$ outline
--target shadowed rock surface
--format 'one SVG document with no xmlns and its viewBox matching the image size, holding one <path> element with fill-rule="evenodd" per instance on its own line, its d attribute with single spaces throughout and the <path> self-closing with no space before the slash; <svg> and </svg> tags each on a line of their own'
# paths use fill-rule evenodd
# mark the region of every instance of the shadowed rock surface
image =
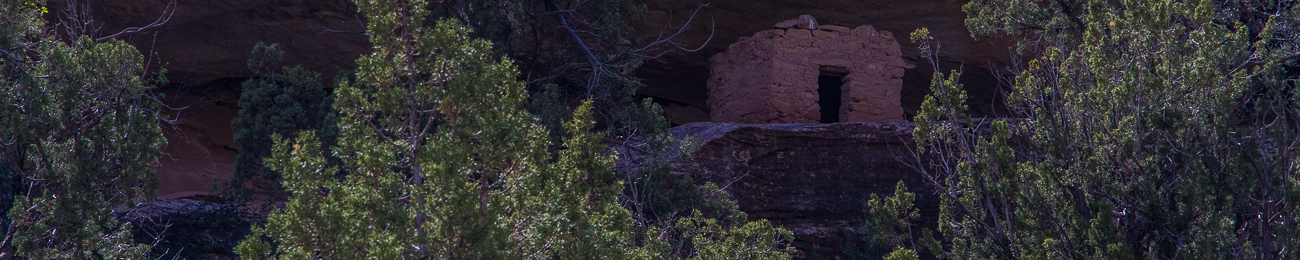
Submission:
<svg viewBox="0 0 1300 260">
<path fill-rule="evenodd" d="M 162 199 L 140 203 L 134 211 L 122 212 L 118 217 L 132 224 L 135 243 L 152 244 L 152 259 L 239 259 L 232 249 L 250 233 L 251 223 L 256 222 L 258 218 L 264 218 L 242 210 L 236 206 L 197 200 L 183 199 Z"/>
<path fill-rule="evenodd" d="M 702 144 L 691 162 L 682 166 L 699 182 L 713 182 L 724 188 L 750 217 L 767 219 L 796 233 L 795 247 L 801 250 L 804 257 L 841 255 L 844 244 L 858 242 L 845 239 L 845 232 L 860 238 L 862 222 L 865 218 L 865 204 L 872 194 L 891 196 L 897 182 L 903 181 L 909 190 L 918 194 L 916 204 L 922 217 L 919 222 L 922 226 L 934 227 L 938 211 L 938 198 L 927 195 L 923 177 L 908 165 L 917 163 L 910 153 L 912 123 L 895 122 L 890 123 L 778 124 L 692 123 L 672 128 L 671 132 L 679 137 L 692 136 L 700 139 Z"/>
<path fill-rule="evenodd" d="M 246 67 L 251 48 L 259 41 L 279 44 L 284 53 L 284 65 L 302 64 L 304 68 L 320 72 L 328 81 L 339 71 L 353 68 L 355 59 L 370 49 L 366 36 L 362 34 L 324 33 L 325 29 L 360 32 L 364 29 L 356 21 L 355 8 L 343 5 L 343 0 L 224 0 L 220 1 L 177 1 L 174 13 L 166 24 L 155 28 L 118 37 L 134 46 L 151 61 L 150 68 L 165 67 L 171 83 L 192 86 L 202 85 L 224 78 L 250 77 L 255 74 Z M 170 0 L 147 0 L 87 1 L 81 3 L 90 2 L 95 25 L 100 26 L 98 36 L 112 35 L 126 28 L 143 26 L 155 21 L 162 13 Z M 55 21 L 66 16 L 67 0 L 51 0 L 46 20 Z"/>
</svg>

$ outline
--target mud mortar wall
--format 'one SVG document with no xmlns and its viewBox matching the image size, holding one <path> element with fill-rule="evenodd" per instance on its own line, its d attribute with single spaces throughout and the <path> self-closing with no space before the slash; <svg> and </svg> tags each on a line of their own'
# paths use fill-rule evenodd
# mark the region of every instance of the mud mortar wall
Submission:
<svg viewBox="0 0 1300 260">
<path fill-rule="evenodd" d="M 743 38 L 712 58 L 708 83 L 708 99 L 711 121 L 745 123 L 816 123 L 820 117 L 819 97 L 817 91 L 819 74 L 823 71 L 847 72 L 843 80 L 840 114 L 840 122 L 883 122 L 904 120 L 900 99 L 904 69 L 912 67 L 901 58 L 900 46 L 889 31 L 876 31 L 870 24 L 853 29 L 831 25 L 813 26 L 818 29 L 805 29 L 797 27 L 780 28 L 778 23 L 778 29 L 761 31 L 750 37 Z"/>
</svg>

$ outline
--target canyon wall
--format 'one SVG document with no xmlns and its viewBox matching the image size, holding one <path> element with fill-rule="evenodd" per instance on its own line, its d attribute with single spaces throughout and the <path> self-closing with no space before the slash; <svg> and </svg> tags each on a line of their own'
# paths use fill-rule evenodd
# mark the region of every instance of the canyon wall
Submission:
<svg viewBox="0 0 1300 260">
<path fill-rule="evenodd" d="M 165 24 L 133 34 L 126 34 L 118 38 L 135 46 L 151 63 L 152 68 L 165 67 L 171 83 L 179 85 L 200 86 L 225 78 L 243 78 L 255 76 L 246 66 L 252 48 L 259 41 L 269 44 L 279 44 L 284 53 L 283 66 L 302 65 L 308 69 L 320 72 L 328 82 L 338 71 L 352 69 L 356 58 L 370 50 L 366 35 L 355 33 L 329 33 L 325 30 L 360 32 L 364 29 L 358 22 L 354 9 L 337 0 L 224 0 L 220 1 L 178 1 Z M 97 36 L 113 35 L 127 28 L 148 25 L 167 13 L 169 0 L 146 0 L 86 1 L 76 2 L 92 4 L 88 12 L 98 28 Z M 50 0 L 46 20 L 56 22 L 66 17 L 67 0 Z"/>
<path fill-rule="evenodd" d="M 966 0 L 924 0 L 910 1 L 864 0 L 795 1 L 775 0 L 639 0 L 648 7 L 646 17 L 639 26 L 641 35 L 647 41 L 684 24 L 695 13 L 693 24 L 675 40 L 691 48 L 700 47 L 699 51 L 670 54 L 648 62 L 636 73 L 646 85 L 638 92 L 663 104 L 669 121 L 679 124 L 709 120 L 706 83 L 709 77 L 709 59 L 740 39 L 771 28 L 773 24 L 802 15 L 812 15 L 822 24 L 857 25 L 870 24 L 876 29 L 906 35 L 916 29 L 926 27 L 939 45 L 938 70 L 963 69 L 963 82 L 969 90 L 974 115 L 996 115 L 1005 110 L 998 104 L 1001 97 L 996 76 L 1011 59 L 1009 41 L 998 39 L 973 40 L 963 23 L 967 16 L 960 10 Z M 228 1 L 179 1 L 171 20 L 163 26 L 120 37 L 151 57 L 153 66 L 166 66 L 171 82 L 199 86 L 224 78 L 252 77 L 245 64 L 250 49 L 256 42 L 279 43 L 285 52 L 285 65 L 301 64 L 306 68 L 320 72 L 328 82 L 337 71 L 353 68 L 356 57 L 370 50 L 364 34 L 347 33 L 361 31 L 355 11 L 339 0 L 232 0 Z M 94 2 L 93 13 L 102 36 L 130 27 L 146 25 L 156 20 L 166 7 L 168 0 L 122 0 Z M 905 119 L 914 115 L 928 89 L 933 66 L 921 56 L 915 43 L 900 39 L 901 58 L 916 67 L 905 70 L 900 98 Z M 66 5 L 66 0 L 52 0 L 47 20 L 57 21 Z"/>
<path fill-rule="evenodd" d="M 641 0 L 649 9 L 641 28 L 642 37 L 649 39 L 663 31 L 683 24 L 696 9 L 693 26 L 676 40 L 700 51 L 671 54 L 647 62 L 637 73 L 646 85 L 638 93 L 661 102 L 671 123 L 686 124 L 673 130 L 676 134 L 700 137 L 705 142 L 688 169 L 700 180 L 727 184 L 728 190 L 752 218 L 766 218 L 797 233 L 796 245 L 809 254 L 833 254 L 840 240 L 837 232 L 853 232 L 863 218 L 862 207 L 869 194 L 887 194 L 900 179 L 919 194 L 925 187 L 899 156 L 910 138 L 906 123 L 789 124 L 764 126 L 723 123 L 687 124 L 709 120 L 708 92 L 709 59 L 745 37 L 773 28 L 773 24 L 802 15 L 811 15 L 823 24 L 864 25 L 902 35 L 927 26 L 940 47 L 936 67 L 920 56 L 914 42 L 898 41 L 899 58 L 915 67 L 904 69 L 899 97 L 903 119 L 911 118 L 927 91 L 933 70 L 964 69 L 962 81 L 971 95 L 972 115 L 997 115 L 1001 110 L 996 71 L 1011 60 L 1007 42 L 996 39 L 973 40 L 963 24 L 962 0 L 838 0 L 816 1 L 763 0 Z M 364 35 L 326 31 L 361 31 L 355 12 L 338 0 L 234 0 L 226 1 L 180 1 L 167 25 L 120 37 L 147 55 L 152 67 L 166 66 L 172 86 L 164 90 L 178 108 L 178 124 L 167 128 L 168 152 L 159 162 L 160 196 L 179 198 L 209 192 L 215 180 L 233 175 L 234 155 L 238 148 L 231 139 L 229 124 L 235 110 L 240 81 L 254 74 L 245 67 L 249 51 L 256 42 L 279 43 L 285 52 L 285 65 L 302 64 L 305 68 L 321 72 L 327 82 L 337 71 L 353 68 L 355 58 L 371 49 Z M 92 11 L 103 35 L 152 22 L 163 12 L 168 0 L 97 1 Z M 52 0 L 48 20 L 57 21 L 66 1 Z M 933 206 L 922 207 L 922 216 L 936 216 Z M 917 204 L 936 205 L 935 199 L 921 196 Z"/>
</svg>

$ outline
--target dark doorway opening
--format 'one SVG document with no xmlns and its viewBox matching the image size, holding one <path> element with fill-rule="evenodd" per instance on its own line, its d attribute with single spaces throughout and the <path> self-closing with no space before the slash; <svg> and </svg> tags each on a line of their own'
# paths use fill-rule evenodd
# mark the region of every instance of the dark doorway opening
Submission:
<svg viewBox="0 0 1300 260">
<path fill-rule="evenodd" d="M 830 71 L 822 70 L 818 78 L 818 90 L 820 114 L 820 123 L 836 123 L 840 121 L 840 114 L 842 99 L 842 90 L 844 74 Z"/>
</svg>

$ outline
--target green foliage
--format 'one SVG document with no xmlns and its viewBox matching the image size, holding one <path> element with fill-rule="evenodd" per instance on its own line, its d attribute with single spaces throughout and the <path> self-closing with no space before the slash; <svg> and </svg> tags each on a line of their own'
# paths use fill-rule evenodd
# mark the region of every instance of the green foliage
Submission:
<svg viewBox="0 0 1300 260">
<path fill-rule="evenodd" d="M 728 194 L 714 183 L 696 184 L 689 174 L 681 174 L 672 162 L 691 161 L 691 153 L 698 148 L 698 140 L 693 138 L 679 139 L 668 133 L 668 122 L 661 117 L 662 110 L 648 99 L 644 99 L 641 109 L 631 108 L 623 122 L 636 123 L 628 126 L 646 132 L 631 138 L 626 142 L 610 144 L 615 151 L 627 151 L 629 158 L 624 160 L 631 166 L 621 170 L 620 181 L 626 188 L 622 198 L 623 205 L 631 210 L 639 236 L 652 237 L 671 246 L 671 255 L 690 256 L 696 251 L 706 249 L 695 245 L 700 244 L 717 246 L 706 240 L 696 241 L 691 237 L 702 238 L 690 234 L 693 229 L 716 227 L 723 230 L 735 228 L 737 232 L 764 233 L 777 245 L 787 244 L 793 237 L 785 230 L 772 227 L 768 224 L 748 223 L 748 216 L 740 210 L 735 200 L 730 199 Z M 793 248 L 779 246 L 772 249 L 793 253 Z M 727 236 L 709 236 L 709 238 L 724 238 Z M 695 223 L 686 228 L 683 223 Z M 663 233 L 655 232 L 663 229 Z"/>
<path fill-rule="evenodd" d="M 96 42 L 86 37 L 76 37 L 66 42 L 56 40 L 41 18 L 44 1 L 23 1 L 5 0 L 0 4 L 0 55 L 4 73 L 0 80 L 0 127 L 0 163 L 6 171 L 22 178 L 21 190 L 4 190 L 8 194 L 14 194 L 5 225 L 6 239 L 0 247 L 0 258 L 20 257 L 36 259 L 118 259 L 146 257 L 149 246 L 131 242 L 131 225 L 117 220 L 113 214 L 133 209 L 133 200 L 152 197 L 156 179 L 152 170 L 164 143 L 156 116 L 146 95 L 149 83 L 141 79 L 143 58 L 133 47 L 119 40 Z"/>
<path fill-rule="evenodd" d="M 267 45 L 263 42 L 259 42 L 254 45 L 247 63 L 248 69 L 257 73 L 261 76 L 265 76 L 274 79 L 275 77 L 275 69 L 279 66 L 283 59 L 284 52 L 280 50 L 278 44 Z"/>
<path fill-rule="evenodd" d="M 566 97 L 559 86 L 554 84 L 548 84 L 543 87 L 542 91 L 538 92 L 531 96 L 530 100 L 526 108 L 537 116 L 540 124 L 554 131 L 549 131 L 552 143 L 557 144 L 561 143 L 566 132 L 561 130 L 565 122 L 571 121 L 572 115 Z"/>
<path fill-rule="evenodd" d="M 641 19 L 645 13 L 646 7 L 629 0 L 570 2 L 527 0 L 487 0 L 450 4 L 451 8 L 445 10 L 441 14 L 454 18 L 475 29 L 473 36 L 490 40 L 498 44 L 501 53 L 512 54 L 529 53 L 553 66 L 576 62 L 587 63 L 584 52 L 567 32 L 561 23 L 566 23 L 584 32 L 580 35 L 583 42 L 591 43 L 588 47 L 597 58 L 606 59 L 628 49 L 630 44 L 636 40 L 636 32 L 631 23 Z M 548 46 L 538 46 L 547 41 L 559 41 L 567 44 Z M 559 15 L 567 18 L 564 22 L 558 20 Z M 564 10 L 572 12 L 554 12 L 558 10 Z M 563 59 L 554 61 L 550 58 Z"/>
<path fill-rule="evenodd" d="M 369 19 L 368 31 L 375 52 L 359 59 L 355 82 L 340 82 L 334 107 L 340 113 L 338 142 L 333 147 L 323 147 L 315 131 L 301 132 L 295 140 L 277 138 L 266 165 L 283 175 L 283 185 L 290 195 L 283 209 L 274 212 L 236 249 L 243 258 L 380 258 L 384 259 L 461 258 L 492 259 L 643 259 L 668 257 L 674 247 L 656 236 L 687 233 L 698 252 L 749 252 L 766 258 L 789 259 L 788 233 L 759 220 L 734 229 L 700 217 L 669 231 L 650 227 L 645 237 L 639 237 L 630 212 L 617 201 L 623 191 L 614 169 L 614 158 L 601 143 L 602 135 L 592 132 L 594 107 L 589 101 L 578 108 L 565 126 L 568 133 L 554 152 L 547 129 L 521 107 L 527 95 L 510 60 L 496 57 L 487 41 L 468 37 L 470 29 L 448 20 L 428 22 L 424 2 L 398 3 L 377 0 L 357 2 Z M 343 164 L 331 165 L 327 156 L 337 156 Z"/>
<path fill-rule="evenodd" d="M 663 110 L 648 99 L 643 99 L 641 105 L 643 109 L 629 108 L 633 113 L 619 120 L 637 124 L 629 126 L 646 132 L 634 137 L 628 138 L 629 142 L 611 144 L 617 149 L 640 155 L 627 160 L 634 166 L 623 170 L 626 176 L 621 176 L 629 190 L 624 194 L 626 203 L 633 211 L 641 226 L 656 225 L 662 227 L 671 226 L 678 217 L 686 217 L 698 211 L 708 218 L 718 218 L 726 225 L 743 223 L 746 218 L 743 212 L 739 212 L 735 201 L 730 199 L 716 184 L 708 183 L 697 185 L 691 177 L 674 168 L 673 162 L 690 161 L 694 150 L 698 149 L 699 141 L 693 138 L 678 139 L 667 132 L 669 124 L 661 115 Z"/>
<path fill-rule="evenodd" d="M 918 259 L 917 255 L 913 250 L 901 248 L 897 248 L 897 249 L 884 257 L 882 258 L 885 260 L 914 260 Z"/>
<path fill-rule="evenodd" d="M 578 93 L 571 93 L 594 101 L 598 110 L 596 117 L 600 119 L 614 106 L 635 102 L 635 90 L 640 84 L 628 77 L 639 65 L 644 50 L 637 49 L 637 30 L 631 25 L 643 17 L 646 9 L 643 4 L 636 4 L 629 0 L 586 1 L 493 0 L 441 3 L 431 8 L 438 15 L 455 19 L 474 29 L 471 36 L 487 39 L 495 43 L 495 52 L 516 58 L 529 76 L 528 84 L 540 90 L 543 85 L 552 84 Z"/>
<path fill-rule="evenodd" d="M 932 247 L 938 242 L 929 235 L 932 231 L 927 227 L 918 233 L 913 231 L 913 222 L 920 216 L 913 203 L 917 194 L 906 191 L 905 184 L 901 181 L 896 184 L 895 195 L 881 198 L 873 193 L 866 204 L 867 212 L 863 228 L 866 242 L 866 248 L 858 248 L 851 244 L 845 248 L 845 255 L 851 259 L 916 259 L 916 251 L 908 248 L 915 248 L 919 246 Z M 913 238 L 913 234 L 923 234 L 922 238 Z"/>
<path fill-rule="evenodd" d="M 274 255 L 284 258 L 396 258 L 449 257 L 478 254 L 488 258 L 511 256 L 512 250 L 490 250 L 546 244 L 507 243 L 516 223 L 529 220 L 517 215 L 532 192 L 554 192 L 534 189 L 529 177 L 546 168 L 546 142 L 544 129 L 530 123 L 528 115 L 516 107 L 525 96 L 508 61 L 499 61 L 490 53 L 488 42 L 466 38 L 465 28 L 442 20 L 433 28 L 410 30 L 404 26 L 424 24 L 425 10 L 387 2 L 358 3 L 371 18 L 369 29 L 375 52 L 358 60 L 357 84 L 339 83 L 335 107 L 341 114 L 339 144 L 331 149 L 350 173 L 340 178 L 335 167 L 327 167 L 324 152 L 312 132 L 304 132 L 297 141 L 279 140 L 267 165 L 285 175 L 284 187 L 292 194 L 283 211 L 271 215 L 265 228 L 255 228 L 254 234 L 265 232 L 278 243 Z M 268 254 L 257 239 L 249 239 L 238 250 L 244 258 Z M 411 56 L 422 54 L 432 56 L 411 60 Z M 403 14 L 381 17 L 377 14 Z"/>
<path fill-rule="evenodd" d="M 638 31 L 631 25 L 643 19 L 646 7 L 631 0 L 582 1 L 488 0 L 484 1 L 456 1 L 437 4 L 433 9 L 436 15 L 453 18 L 475 29 L 471 34 L 495 42 L 494 51 L 513 57 L 524 72 L 527 86 L 534 93 L 527 107 L 550 131 L 553 145 L 558 145 L 563 137 L 571 134 L 561 125 L 571 119 L 572 100 L 585 99 L 593 101 L 593 116 L 604 133 L 605 143 L 621 145 L 613 149 L 624 151 L 635 150 L 651 156 L 637 162 L 639 167 L 623 169 L 619 177 L 626 187 L 623 201 L 632 211 L 641 231 L 652 225 L 667 229 L 679 218 L 689 216 L 695 210 L 701 210 L 706 217 L 722 219 L 725 224 L 737 223 L 732 200 L 714 184 L 696 185 L 689 176 L 674 173 L 670 160 L 689 161 L 691 150 L 695 149 L 695 141 L 676 139 L 666 131 L 669 126 L 659 105 L 637 95 L 640 80 L 632 76 L 644 59 L 651 59 L 668 52 L 686 50 L 669 36 L 650 42 L 641 42 L 637 37 Z"/>
<path fill-rule="evenodd" d="M 235 174 L 224 185 L 221 190 L 233 201 L 247 201 L 254 192 L 248 188 L 250 182 L 279 183 L 279 175 L 263 166 L 262 159 L 271 155 L 271 135 L 276 134 L 291 136 L 302 130 L 317 130 L 323 142 L 332 143 L 336 132 L 334 128 L 336 116 L 331 107 L 334 98 L 319 84 L 319 74 L 304 69 L 300 66 L 283 68 L 281 73 L 275 73 L 283 55 L 277 44 L 266 45 L 260 42 L 253 48 L 248 64 L 249 69 L 258 73 L 258 77 L 249 79 L 242 83 L 239 114 L 231 123 L 234 134 L 234 139 L 240 148 L 236 161 Z M 267 195 L 273 201 L 282 200 L 283 194 L 273 191 Z"/>
<path fill-rule="evenodd" d="M 891 197 L 881 198 L 874 194 L 871 195 L 871 199 L 867 203 L 867 208 L 869 213 L 866 224 L 868 229 L 874 231 L 870 233 L 885 235 L 877 238 L 891 245 L 901 245 L 909 234 L 911 225 L 909 220 L 919 217 L 919 213 L 912 206 L 916 194 L 907 192 L 901 180 L 896 186 L 895 195 Z"/>
<path fill-rule="evenodd" d="M 772 226 L 767 220 L 753 221 L 728 229 L 716 219 L 706 218 L 697 211 L 691 217 L 678 220 L 676 227 L 682 229 L 683 236 L 693 243 L 694 252 L 686 252 L 688 259 L 790 259 L 795 249 L 789 245 L 789 239 L 793 238 L 793 232 Z"/>
<path fill-rule="evenodd" d="M 867 236 L 865 237 L 867 244 L 863 249 L 850 248 L 845 253 L 853 259 L 873 259 L 895 257 L 901 257 L 906 254 L 912 254 L 914 259 L 915 252 L 905 248 L 915 248 L 917 240 L 912 238 L 912 221 L 920 216 L 913 206 L 915 194 L 907 191 L 902 181 L 897 183 L 894 196 L 881 198 L 873 193 L 866 204 L 867 212 L 863 228 Z M 929 238 L 922 238 L 920 242 L 931 242 Z M 927 229 L 922 232 L 922 234 L 931 232 Z"/>
<path fill-rule="evenodd" d="M 646 6 L 630 0 L 581 1 L 505 0 L 486 0 L 481 1 L 455 1 L 436 4 L 431 8 L 438 15 L 455 19 L 475 30 L 470 35 L 492 41 L 495 45 L 494 51 L 512 57 L 526 76 L 525 81 L 529 89 L 536 93 L 546 94 L 534 96 L 534 103 L 554 103 L 556 96 L 565 109 L 555 110 L 553 106 L 529 106 L 530 110 L 535 113 L 557 137 L 567 134 L 560 124 L 570 117 L 571 109 L 566 99 L 573 97 L 592 100 L 595 109 L 594 118 L 602 125 L 607 137 L 621 142 L 640 135 L 654 135 L 657 129 L 644 127 L 662 118 L 662 112 L 647 115 L 645 111 L 656 110 L 657 104 L 642 105 L 637 92 L 641 85 L 640 80 L 632 76 L 645 59 L 684 49 L 670 38 L 661 38 L 654 42 L 641 42 L 633 25 L 644 17 Z"/>
<path fill-rule="evenodd" d="M 931 93 L 917 116 L 914 136 L 926 158 L 923 170 L 941 199 L 939 227 L 943 242 L 926 247 L 939 257 L 958 259 L 1294 259 L 1300 242 L 1300 213 L 1299 144 L 1295 142 L 1300 129 L 1295 75 L 1284 73 L 1297 64 L 1300 23 L 1295 1 L 973 1 L 965 6 L 968 27 L 977 37 L 1003 33 L 1020 39 L 1019 50 L 1032 58 L 1016 72 L 1015 87 L 1007 99 L 1023 119 L 966 119 L 956 73 L 935 75 Z M 928 46 L 922 31 L 912 38 Z"/>
</svg>

